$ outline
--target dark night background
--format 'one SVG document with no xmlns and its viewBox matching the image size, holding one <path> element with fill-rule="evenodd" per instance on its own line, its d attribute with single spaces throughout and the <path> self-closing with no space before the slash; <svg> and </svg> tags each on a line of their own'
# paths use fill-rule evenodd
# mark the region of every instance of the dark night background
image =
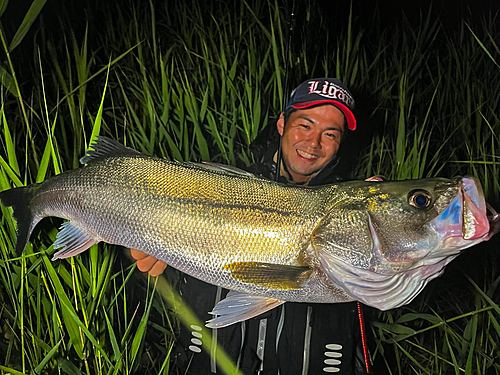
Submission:
<svg viewBox="0 0 500 375">
<path fill-rule="evenodd" d="M 374 11 L 379 11 L 383 22 L 390 23 L 405 17 L 414 25 L 418 25 L 422 17 L 426 17 L 431 9 L 431 16 L 439 19 L 445 29 L 453 29 L 459 26 L 463 19 L 479 21 L 485 16 L 494 16 L 500 8 L 500 2 L 496 0 L 479 0 L 475 1 L 459 0 L 432 0 L 409 1 L 387 0 L 354 0 L 350 1 L 316 0 L 318 6 L 334 27 L 343 23 L 349 14 L 349 10 L 352 4 L 353 14 L 362 22 L 369 23 Z M 92 22 L 99 18 L 99 9 L 106 1 L 110 2 L 113 0 L 48 0 L 44 7 L 41 20 L 45 32 L 57 34 L 59 30 L 58 17 L 65 11 L 73 22 L 73 26 L 80 25 L 84 27 L 87 19 L 92 28 L 97 26 Z M 31 0 L 16 0 L 10 2 L 3 17 L 4 26 L 8 32 L 12 32 L 19 25 L 31 4 Z M 282 1 L 291 11 L 293 0 Z M 144 0 L 136 0 L 137 5 L 145 5 L 149 2 Z M 301 0 L 296 0 L 295 6 L 300 10 Z M 155 4 L 161 1 L 155 0 Z"/>
<path fill-rule="evenodd" d="M 500 0 L 480 0 L 476 1 L 458 0 L 424 0 L 420 1 L 388 0 L 354 0 L 350 1 L 316 0 L 315 2 L 328 22 L 334 41 L 336 32 L 340 32 L 345 29 L 351 7 L 356 24 L 361 25 L 372 38 L 376 38 L 377 31 L 370 26 L 376 13 L 383 27 L 406 19 L 415 29 L 429 16 L 442 24 L 442 32 L 450 35 L 461 27 L 465 21 L 472 24 L 481 23 L 484 18 L 498 19 L 500 8 Z M 41 15 L 24 40 L 12 55 L 17 71 L 21 82 L 26 82 L 33 78 L 30 73 L 34 58 L 33 39 L 40 40 L 40 33 L 52 38 L 62 37 L 65 31 L 59 19 L 61 17 L 71 20 L 72 29 L 77 33 L 77 39 L 82 37 L 88 24 L 90 34 L 99 32 L 103 20 L 102 5 L 115 0 L 47 0 Z M 11 40 L 33 0 L 11 0 L 2 19 L 2 25 L 7 35 L 7 40 Z M 457 273 L 463 273 L 474 259 L 472 252 L 467 252 L 449 265 L 438 286 L 431 284 L 436 288 L 446 288 L 453 284 L 460 284 L 456 278 Z M 301 19 L 303 0 L 295 0 L 296 16 L 294 34 L 295 42 L 300 44 L 300 25 L 306 21 Z M 347 138 L 347 142 L 368 143 L 376 125 L 369 131 L 359 128 L 356 137 Z M 360 93 L 354 93 L 358 108 L 368 108 L 366 112 L 371 112 L 370 105 Z M 354 147 L 344 146 L 340 152 L 359 152 L 359 144 Z M 291 10 L 294 0 L 281 0 L 278 2 Z M 134 0 L 138 7 L 148 7 L 149 0 Z M 359 124 L 366 122 L 367 113 L 360 112 L 358 119 Z M 477 258 L 487 250 L 482 245 L 477 247 Z M 152 2 L 158 4 L 170 1 L 153 0 Z M 227 0 L 228 5 L 234 2 Z M 499 46 L 500 41 L 495 41 Z"/>
<path fill-rule="evenodd" d="M 390 22 L 401 17 L 403 13 L 413 21 L 418 22 L 421 12 L 426 14 L 428 9 L 432 6 L 432 14 L 439 17 L 445 26 L 450 27 L 456 26 L 463 18 L 469 15 L 478 18 L 487 13 L 494 14 L 500 7 L 500 2 L 496 0 L 479 0 L 475 1 L 461 0 L 417 0 L 413 1 L 383 0 L 355 0 L 351 1 L 315 0 L 326 16 L 331 16 L 332 23 L 338 22 L 338 16 L 347 15 L 352 2 L 353 13 L 363 19 L 369 19 L 376 5 L 386 22 Z M 43 15 L 45 19 L 45 26 L 57 30 L 57 16 L 65 9 L 76 21 L 85 19 L 85 9 L 89 7 L 97 11 L 102 4 L 109 0 L 89 0 L 85 1 L 79 0 L 48 0 L 44 8 Z M 4 18 L 8 23 L 18 24 L 31 4 L 31 0 L 17 0 L 9 2 Z M 290 9 L 294 0 L 287 0 Z M 137 4 L 148 3 L 143 0 L 137 0 Z M 300 6 L 301 0 L 296 0 L 296 6 Z M 155 0 L 158 4 L 161 1 Z"/>
<path fill-rule="evenodd" d="M 390 28 L 393 23 L 407 22 L 416 30 L 430 17 L 431 22 L 438 20 L 442 27 L 438 39 L 448 37 L 461 28 L 464 22 L 471 26 L 478 25 L 485 19 L 496 19 L 500 8 L 500 0 L 479 0 L 475 1 L 459 0 L 431 0 L 409 1 L 385 0 L 355 0 L 349 1 L 311 0 L 321 11 L 330 31 L 329 36 L 335 49 L 335 36 L 346 30 L 349 14 L 352 6 L 353 18 L 357 28 L 364 29 L 365 35 L 375 41 L 382 28 Z M 20 45 L 11 55 L 15 66 L 23 67 L 17 71 L 20 82 L 30 82 L 32 78 L 34 56 L 33 40 L 41 41 L 45 38 L 55 38 L 66 37 L 68 20 L 77 39 L 82 39 L 88 24 L 89 30 L 89 45 L 91 45 L 92 35 L 96 35 L 105 27 L 103 9 L 108 9 L 105 5 L 114 0 L 47 0 L 40 16 Z M 304 0 L 281 0 L 277 2 L 287 8 L 289 14 L 295 5 L 292 51 L 300 49 L 301 40 L 305 38 L 302 29 L 311 34 L 315 28 L 304 17 Z M 7 40 L 11 39 L 29 8 L 33 0 L 16 0 L 10 2 L 5 13 L 2 17 L 3 26 L 7 35 Z M 353 92 L 356 98 L 358 123 L 368 122 L 367 118 L 372 111 L 373 107 L 369 100 L 370 93 Z M 380 122 L 375 121 L 375 125 L 369 123 L 371 130 L 365 134 L 361 128 L 357 133 L 357 137 L 364 145 L 368 143 Z M 135 0 L 124 4 L 134 3 L 138 9 L 149 7 L 149 0 Z M 152 0 L 153 4 L 169 4 L 168 0 Z M 237 3 L 231 0 L 218 0 L 230 6 Z M 350 170 L 353 166 L 345 165 L 345 170 Z M 346 152 L 350 147 L 344 147 L 341 152 Z M 197 4 L 210 4 L 211 0 Z M 377 27 L 372 27 L 376 23 Z"/>
</svg>

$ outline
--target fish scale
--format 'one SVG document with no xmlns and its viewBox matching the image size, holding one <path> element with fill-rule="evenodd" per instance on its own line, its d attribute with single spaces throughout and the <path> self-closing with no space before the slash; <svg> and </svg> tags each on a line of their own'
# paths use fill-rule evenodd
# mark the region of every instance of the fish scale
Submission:
<svg viewBox="0 0 500 375">
<path fill-rule="evenodd" d="M 53 259 L 73 256 L 101 241 L 139 250 L 201 280 L 233 290 L 214 309 L 215 318 L 207 324 L 212 327 L 220 327 L 255 316 L 286 301 L 331 303 L 358 300 L 381 309 L 389 309 L 410 302 L 428 282 L 441 274 L 444 266 L 463 249 L 487 239 L 492 236 L 481 187 L 474 178 L 436 179 L 390 182 L 355 181 L 314 188 L 289 186 L 257 178 L 230 167 L 173 162 L 146 156 L 102 136 L 81 160 L 86 166 L 51 178 L 40 184 L 0 192 L 0 201 L 13 208 L 18 227 L 17 252 L 23 251 L 36 222 L 49 215 L 67 219 L 53 246 L 59 249 Z"/>
</svg>

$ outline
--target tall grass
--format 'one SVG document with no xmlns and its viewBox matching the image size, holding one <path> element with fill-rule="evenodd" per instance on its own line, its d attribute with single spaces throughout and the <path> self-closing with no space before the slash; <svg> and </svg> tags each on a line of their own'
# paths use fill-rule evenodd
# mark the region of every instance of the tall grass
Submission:
<svg viewBox="0 0 500 375">
<path fill-rule="evenodd" d="M 374 12 L 373 29 L 367 29 L 351 14 L 341 32 L 335 35 L 312 2 L 303 2 L 291 52 L 287 56 L 288 9 L 276 0 L 255 0 L 242 3 L 179 1 L 115 4 L 87 10 L 93 20 L 82 33 L 65 21 L 57 38 L 37 34 L 31 82 L 18 82 L 15 65 L 8 59 L 12 47 L 22 46 L 22 39 L 1 34 L 5 56 L 1 69 L 0 190 L 39 181 L 76 166 L 94 134 L 106 134 L 144 152 L 178 160 L 209 160 L 235 165 L 253 163 L 249 145 L 261 129 L 280 112 L 284 93 L 285 68 L 292 58 L 290 78 L 292 86 L 309 77 L 335 75 L 347 83 L 357 99 L 360 110 L 358 134 L 372 133 L 366 148 L 361 150 L 353 177 L 362 178 L 379 173 L 393 179 L 472 174 L 480 178 L 489 201 L 500 206 L 499 164 L 500 146 L 498 40 L 499 32 L 494 17 L 479 24 L 463 24 L 458 31 L 446 31 L 429 15 L 416 28 L 404 19 L 383 29 Z M 0 363 L 1 373 L 176 373 L 171 354 L 180 319 L 193 319 L 164 278 L 147 281 L 115 248 L 94 246 L 89 252 L 66 261 L 50 262 L 57 221 L 43 221 L 35 232 L 24 256 L 14 254 L 15 226 L 9 210 L 2 208 L 0 279 L 1 352 L 6 360 Z M 377 344 L 375 359 L 380 374 L 500 373 L 498 287 L 498 239 L 490 243 L 473 249 L 460 256 L 441 279 L 436 280 L 409 306 L 378 315 L 374 328 Z M 233 374 L 235 366 L 223 359 L 225 371 Z M 35 11 L 44 2 L 36 0 Z M 355 132 L 347 141 L 357 141 Z"/>
</svg>

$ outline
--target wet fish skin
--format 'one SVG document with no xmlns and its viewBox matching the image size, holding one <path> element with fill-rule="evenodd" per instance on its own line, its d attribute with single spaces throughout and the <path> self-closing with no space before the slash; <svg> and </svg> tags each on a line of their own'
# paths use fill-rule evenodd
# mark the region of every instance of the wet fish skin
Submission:
<svg viewBox="0 0 500 375">
<path fill-rule="evenodd" d="M 259 314 L 286 301 L 321 302 L 343 302 L 357 299 L 381 309 L 393 308 L 411 301 L 427 282 L 441 273 L 445 265 L 463 249 L 487 238 L 489 227 L 484 200 L 480 186 L 476 180 L 469 178 L 451 180 L 437 179 L 391 182 L 373 182 L 355 181 L 312 189 L 282 185 L 220 168 L 173 162 L 145 156 L 103 137 L 83 159 L 87 166 L 58 175 L 41 184 L 0 192 L 0 199 L 6 206 L 13 206 L 18 228 L 17 252 L 23 251 L 35 224 L 45 216 L 55 216 L 67 219 L 53 247 L 63 249 L 55 254 L 55 259 L 74 255 L 101 241 L 137 249 L 164 261 L 184 272 L 208 282 L 234 290 L 214 310 L 219 316 L 208 325 L 215 327 L 227 325 Z M 429 207 L 419 208 L 408 203 L 416 193 L 429 196 Z M 444 215 L 451 204 L 454 209 Z"/>
</svg>

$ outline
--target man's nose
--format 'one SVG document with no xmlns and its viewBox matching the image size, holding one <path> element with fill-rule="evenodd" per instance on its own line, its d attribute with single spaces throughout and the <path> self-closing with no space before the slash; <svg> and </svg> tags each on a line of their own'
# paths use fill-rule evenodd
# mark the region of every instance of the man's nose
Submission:
<svg viewBox="0 0 500 375">
<path fill-rule="evenodd" d="M 321 133 L 319 132 L 313 132 L 309 133 L 307 138 L 306 140 L 309 146 L 315 148 L 320 148 L 321 146 Z"/>
</svg>

